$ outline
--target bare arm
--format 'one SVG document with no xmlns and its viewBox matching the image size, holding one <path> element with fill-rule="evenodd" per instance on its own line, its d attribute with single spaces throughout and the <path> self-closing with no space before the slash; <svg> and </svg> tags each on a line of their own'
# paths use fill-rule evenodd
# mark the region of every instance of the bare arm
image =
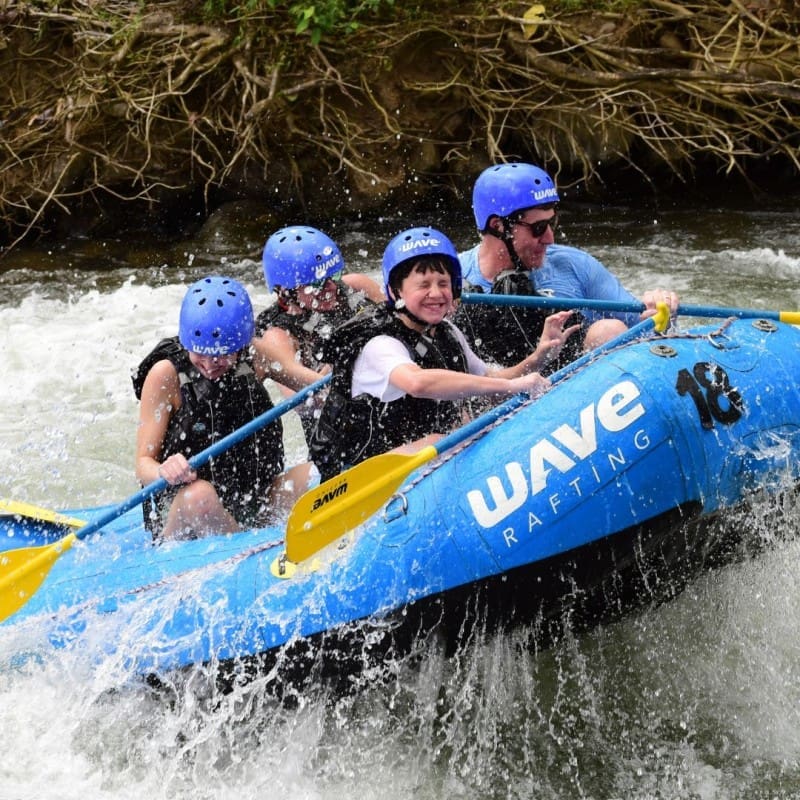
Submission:
<svg viewBox="0 0 800 800">
<path fill-rule="evenodd" d="M 386 298 L 382 288 L 372 279 L 368 276 L 362 273 L 349 273 L 343 276 L 342 280 L 353 290 L 363 292 L 368 298 L 374 302 L 379 303 L 385 302 Z"/>
<path fill-rule="evenodd" d="M 145 380 L 142 390 L 139 419 L 136 441 L 135 472 L 139 481 L 145 486 L 163 476 L 172 485 L 189 482 L 196 478 L 196 474 L 189 467 L 186 458 L 179 454 L 172 455 L 162 465 L 160 458 L 163 445 L 170 419 L 181 403 L 179 379 L 175 368 L 169 360 L 161 360 L 152 367 Z"/>
<path fill-rule="evenodd" d="M 481 376 L 444 369 L 424 369 L 415 364 L 408 363 L 395 367 L 390 374 L 390 383 L 411 396 L 428 399 L 453 401 L 471 397 L 491 396 L 504 397 L 522 392 L 528 392 L 535 396 L 544 392 L 549 387 L 550 381 L 535 372 L 509 378 L 499 377 L 491 375 Z"/>
<path fill-rule="evenodd" d="M 268 377 L 296 391 L 314 383 L 331 369 L 327 365 L 319 372 L 307 367 L 299 360 L 296 342 L 288 332 L 281 328 L 271 326 L 263 335 L 253 340 L 255 355 L 254 361 L 257 375 L 261 379 Z"/>
</svg>

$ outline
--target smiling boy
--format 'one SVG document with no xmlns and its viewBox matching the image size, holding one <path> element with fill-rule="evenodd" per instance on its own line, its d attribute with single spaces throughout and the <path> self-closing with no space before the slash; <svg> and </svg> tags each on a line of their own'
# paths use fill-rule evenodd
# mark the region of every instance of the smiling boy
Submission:
<svg viewBox="0 0 800 800">
<path fill-rule="evenodd" d="M 326 359 L 333 364 L 332 386 L 311 441 L 310 454 L 324 481 L 369 457 L 392 449 L 408 453 L 437 440 L 464 421 L 464 400 L 483 397 L 498 399 L 522 392 L 536 396 L 546 390 L 550 382 L 536 371 L 557 354 L 578 326 L 563 327 L 571 312 L 565 311 L 549 316 L 537 349 L 512 367 L 492 368 L 475 355 L 461 331 L 447 319 L 461 293 L 461 271 L 456 250 L 448 238 L 436 229 L 419 227 L 402 232 L 391 240 L 383 255 L 383 276 L 388 302 L 375 313 L 360 315 L 340 328 L 331 339 Z"/>
</svg>

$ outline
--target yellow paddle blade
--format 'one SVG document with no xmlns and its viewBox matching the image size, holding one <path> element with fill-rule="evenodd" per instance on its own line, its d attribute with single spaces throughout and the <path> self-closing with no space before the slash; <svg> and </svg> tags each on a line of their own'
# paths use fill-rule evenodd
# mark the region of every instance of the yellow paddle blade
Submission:
<svg viewBox="0 0 800 800">
<path fill-rule="evenodd" d="M 52 510 L 28 503 L 4 498 L 0 498 L 0 514 L 18 516 L 69 528 L 81 528 L 87 523 L 83 520 L 63 514 Z"/>
<path fill-rule="evenodd" d="M 14 549 L 0 553 L 0 623 L 20 609 L 37 590 L 58 558 L 72 546 L 76 539 L 75 533 L 71 533 L 57 542 L 44 546 Z"/>
<path fill-rule="evenodd" d="M 302 561 L 333 541 L 361 524 L 383 506 L 411 472 L 439 454 L 435 446 L 428 446 L 413 455 L 406 455 L 390 452 L 373 457 L 310 490 L 300 497 L 291 511 L 286 527 L 286 553 L 289 560 L 296 563 Z"/>
</svg>

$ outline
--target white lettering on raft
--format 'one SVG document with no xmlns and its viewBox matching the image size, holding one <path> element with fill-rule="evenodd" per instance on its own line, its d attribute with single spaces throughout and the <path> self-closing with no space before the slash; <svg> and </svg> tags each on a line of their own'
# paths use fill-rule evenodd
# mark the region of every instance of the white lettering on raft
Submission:
<svg viewBox="0 0 800 800">
<path fill-rule="evenodd" d="M 480 488 L 467 492 L 468 501 L 477 522 L 484 528 L 492 528 L 522 506 L 530 496 L 534 496 L 546 488 L 549 476 L 554 469 L 565 475 L 577 465 L 578 461 L 586 459 L 597 451 L 597 424 L 610 433 L 618 433 L 629 427 L 645 413 L 645 408 L 639 400 L 640 391 L 632 381 L 626 380 L 616 384 L 605 392 L 596 403 L 592 402 L 580 411 L 577 429 L 567 424 L 561 425 L 533 444 L 529 453 L 529 478 L 520 462 L 509 461 L 503 466 L 507 481 L 496 475 L 490 475 L 486 480 L 491 507 Z M 624 456 L 618 448 L 616 456 L 609 453 L 609 464 L 624 464 Z M 559 502 L 557 494 L 550 498 L 550 506 L 555 513 Z M 569 484 L 581 495 L 580 479 L 576 478 Z M 601 478 L 593 464 L 591 470 L 596 481 L 600 484 Z M 514 540 L 514 536 L 507 531 L 505 535 L 507 541 Z M 510 486 L 510 493 L 506 493 L 506 485 Z"/>
</svg>

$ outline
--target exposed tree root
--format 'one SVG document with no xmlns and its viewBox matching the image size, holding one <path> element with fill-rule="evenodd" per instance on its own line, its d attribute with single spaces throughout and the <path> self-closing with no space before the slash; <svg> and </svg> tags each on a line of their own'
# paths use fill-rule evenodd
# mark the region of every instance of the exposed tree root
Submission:
<svg viewBox="0 0 800 800">
<path fill-rule="evenodd" d="M 304 208 L 311 219 L 412 201 L 442 187 L 464 187 L 488 161 L 513 157 L 537 160 L 562 180 L 595 185 L 610 168 L 629 166 L 647 176 L 671 175 L 689 181 L 697 161 L 716 164 L 721 174 L 747 175 L 756 163 L 770 160 L 800 173 L 800 23 L 794 2 L 774 0 L 686 3 L 649 0 L 631 14 L 559 14 L 530 25 L 522 19 L 529 3 L 431 3 L 422 17 L 378 21 L 345 38 L 312 46 L 281 13 L 260 11 L 225 28 L 201 24 L 177 1 L 142 6 L 134 2 L 0 2 L 0 201 L 7 247 L 76 214 L 101 216 L 109 205 L 127 204 L 139 214 L 171 209 L 180 198 L 224 191 L 259 197 L 269 207 Z"/>
</svg>

